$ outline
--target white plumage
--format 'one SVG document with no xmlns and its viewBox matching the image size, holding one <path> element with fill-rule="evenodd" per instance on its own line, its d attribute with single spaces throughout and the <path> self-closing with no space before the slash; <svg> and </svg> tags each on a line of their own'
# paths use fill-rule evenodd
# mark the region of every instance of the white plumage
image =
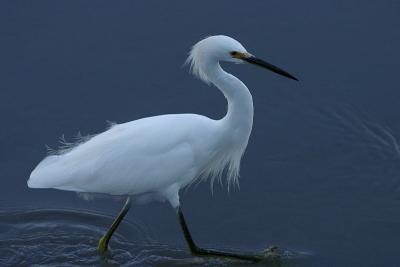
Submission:
<svg viewBox="0 0 400 267">
<path fill-rule="evenodd" d="M 192 72 L 205 82 L 213 84 L 222 91 L 228 102 L 228 110 L 226 116 L 219 120 L 214 120 L 197 114 L 174 114 L 151 117 L 114 125 L 104 132 L 58 155 L 49 155 L 33 170 L 27 184 L 32 188 L 53 188 L 80 192 L 103 193 L 114 195 L 132 195 L 155 194 L 167 200 L 175 207 L 179 206 L 179 190 L 198 179 L 218 177 L 226 167 L 228 184 L 237 182 L 241 157 L 247 145 L 253 122 L 253 104 L 250 92 L 241 81 L 221 68 L 219 61 L 226 61 L 238 63 L 243 61 L 230 55 L 233 50 L 244 55 L 250 55 L 238 41 L 226 36 L 211 36 L 197 43 L 191 51 L 188 60 L 191 65 Z"/>
</svg>

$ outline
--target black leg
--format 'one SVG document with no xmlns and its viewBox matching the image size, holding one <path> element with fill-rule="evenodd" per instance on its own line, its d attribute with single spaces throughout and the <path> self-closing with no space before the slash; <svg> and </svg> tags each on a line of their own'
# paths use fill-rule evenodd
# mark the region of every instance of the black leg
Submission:
<svg viewBox="0 0 400 267">
<path fill-rule="evenodd" d="M 97 250 L 102 253 L 106 252 L 108 248 L 108 244 L 113 234 L 131 207 L 131 200 L 129 196 L 128 197 L 122 209 L 110 227 L 107 231 L 102 237 L 99 241 L 98 245 Z"/>
<path fill-rule="evenodd" d="M 191 254 L 196 256 L 211 257 L 227 258 L 234 259 L 256 262 L 266 259 L 264 253 L 260 254 L 250 254 L 252 253 L 244 254 L 246 253 L 240 254 L 234 253 L 208 249 L 203 249 L 198 247 L 194 242 L 190 233 L 187 225 L 182 211 L 179 206 L 178 212 L 180 224 L 182 229 Z"/>
</svg>

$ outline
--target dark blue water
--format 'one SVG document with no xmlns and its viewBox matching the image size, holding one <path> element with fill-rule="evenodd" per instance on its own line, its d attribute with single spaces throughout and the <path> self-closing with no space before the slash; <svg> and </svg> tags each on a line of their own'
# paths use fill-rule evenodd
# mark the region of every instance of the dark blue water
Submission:
<svg viewBox="0 0 400 267">
<path fill-rule="evenodd" d="M 231 250 L 258 251 L 274 245 L 279 246 L 285 257 L 277 266 L 400 266 L 400 206 L 400 92 L 398 82 L 400 35 L 400 1 L 317 1 L 250 2 L 234 4 L 230 1 L 173 2 L 57 1 L 1 1 L 0 6 L 0 177 L 0 266 L 75 266 L 79 265 L 134 266 L 250 266 L 246 263 L 193 258 L 189 255 L 174 211 L 165 203 L 134 205 L 110 244 L 110 255 L 100 256 L 95 249 L 97 242 L 124 202 L 104 198 L 87 201 L 73 193 L 54 190 L 29 190 L 25 183 L 32 169 L 46 154 L 45 144 L 57 148 L 59 137 L 63 135 L 70 141 L 77 133 L 92 134 L 105 130 L 107 121 L 124 122 L 148 116 L 167 113 L 199 113 L 214 118 L 223 117 L 226 107 L 224 97 L 214 88 L 208 87 L 188 74 L 187 68 L 182 67 L 190 47 L 202 37 L 214 34 L 226 34 L 238 39 L 250 52 L 287 70 L 300 78 L 299 84 L 251 66 L 243 65 L 223 65 L 226 69 L 241 78 L 252 91 L 255 104 L 254 128 L 241 168 L 240 189 L 229 193 L 217 186 L 212 196 L 206 182 L 181 193 L 182 206 L 194 238 L 201 246 Z"/>
</svg>

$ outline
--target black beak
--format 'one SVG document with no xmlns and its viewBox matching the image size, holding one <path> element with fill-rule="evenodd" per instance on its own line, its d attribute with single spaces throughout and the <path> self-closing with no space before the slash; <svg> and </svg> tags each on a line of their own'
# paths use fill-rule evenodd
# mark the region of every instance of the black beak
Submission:
<svg viewBox="0 0 400 267">
<path fill-rule="evenodd" d="M 291 79 L 298 81 L 298 79 L 289 73 L 267 62 L 263 60 L 257 58 L 253 56 L 248 56 L 250 57 L 246 57 L 240 58 L 243 60 L 249 63 L 260 66 L 269 70 L 276 73 Z"/>
</svg>

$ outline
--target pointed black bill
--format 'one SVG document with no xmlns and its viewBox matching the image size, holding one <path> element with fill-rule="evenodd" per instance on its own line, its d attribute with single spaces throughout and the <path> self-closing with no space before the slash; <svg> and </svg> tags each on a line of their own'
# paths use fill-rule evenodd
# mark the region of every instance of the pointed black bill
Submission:
<svg viewBox="0 0 400 267">
<path fill-rule="evenodd" d="M 298 79 L 289 73 L 267 62 L 263 60 L 257 58 L 253 56 L 248 56 L 250 57 L 242 57 L 241 59 L 249 63 L 260 66 L 269 70 L 276 73 L 291 79 L 298 81 Z"/>
</svg>

